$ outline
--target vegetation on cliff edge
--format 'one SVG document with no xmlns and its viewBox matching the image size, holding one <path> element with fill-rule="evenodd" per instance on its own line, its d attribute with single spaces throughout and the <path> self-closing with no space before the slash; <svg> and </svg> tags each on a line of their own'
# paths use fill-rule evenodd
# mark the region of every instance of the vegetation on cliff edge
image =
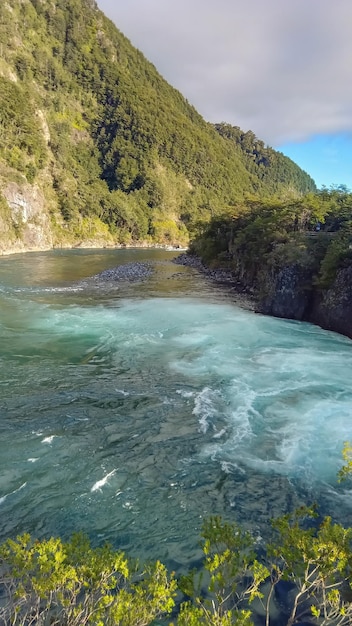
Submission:
<svg viewBox="0 0 352 626">
<path fill-rule="evenodd" d="M 352 263 L 352 194 L 344 187 L 325 189 L 318 192 L 284 202 L 273 198 L 265 199 L 248 199 L 238 204 L 231 216 L 220 216 L 211 220 L 194 239 L 191 245 L 190 251 L 200 256 L 205 263 L 213 267 L 224 267 L 231 270 L 235 276 L 243 285 L 259 293 L 264 283 L 263 278 L 278 271 L 286 266 L 298 265 L 309 271 L 316 286 L 324 290 L 331 285 L 339 269 Z"/>
</svg>

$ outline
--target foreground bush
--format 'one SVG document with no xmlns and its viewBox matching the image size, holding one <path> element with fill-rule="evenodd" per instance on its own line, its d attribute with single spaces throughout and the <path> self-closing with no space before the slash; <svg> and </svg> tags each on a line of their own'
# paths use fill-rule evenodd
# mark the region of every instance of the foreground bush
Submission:
<svg viewBox="0 0 352 626">
<path fill-rule="evenodd" d="M 319 526 L 315 522 L 317 514 L 314 508 L 303 507 L 292 514 L 285 515 L 273 522 L 274 533 L 273 542 L 267 545 L 263 562 L 259 562 L 252 536 L 235 525 L 222 522 L 219 518 L 212 518 L 205 523 L 203 531 L 205 562 L 205 572 L 208 576 L 205 590 L 202 579 L 204 574 L 193 573 L 181 580 L 181 587 L 192 599 L 181 607 L 178 626 L 196 626 L 200 625 L 217 626 L 248 626 L 253 623 L 252 616 L 259 611 L 267 626 L 273 621 L 270 614 L 280 612 L 280 624 L 290 626 L 303 621 L 322 626 L 346 626 L 352 624 L 352 609 L 351 578 L 352 554 L 351 547 L 352 531 L 332 522 L 327 516 Z M 271 611 L 276 604 L 276 611 Z"/>
<path fill-rule="evenodd" d="M 0 549 L 0 624 L 16 626 L 44 625 L 145 626 L 160 618 L 166 622 L 173 609 L 175 614 L 174 626 L 251 626 L 256 615 L 261 614 L 260 622 L 270 626 L 279 611 L 282 626 L 292 626 L 304 620 L 320 626 L 346 626 L 352 623 L 351 551 L 352 529 L 333 524 L 329 516 L 317 525 L 315 509 L 304 507 L 273 522 L 273 540 L 258 559 L 258 549 L 250 534 L 236 525 L 224 522 L 218 517 L 211 518 L 204 523 L 202 534 L 204 559 L 204 569 L 179 578 L 179 584 L 160 562 L 141 568 L 129 561 L 122 552 L 116 552 L 109 546 L 93 549 L 85 536 L 78 534 L 65 544 L 59 538 L 33 542 L 29 535 L 7 540 Z M 175 600 L 177 590 L 181 599 L 176 611 Z"/>
<path fill-rule="evenodd" d="M 59 538 L 32 542 L 29 534 L 18 537 L 16 541 L 8 540 L 0 549 L 1 584 L 4 597 L 3 605 L 0 609 L 0 623 L 22 626 L 41 624 L 80 626 L 87 624 L 106 626 L 117 624 L 124 626 L 143 626 L 149 624 L 160 615 L 168 614 L 173 609 L 176 581 L 167 575 L 166 568 L 159 562 L 141 569 L 127 560 L 123 552 L 114 552 L 110 546 L 93 549 L 85 535 L 78 534 L 65 544 Z"/>
</svg>

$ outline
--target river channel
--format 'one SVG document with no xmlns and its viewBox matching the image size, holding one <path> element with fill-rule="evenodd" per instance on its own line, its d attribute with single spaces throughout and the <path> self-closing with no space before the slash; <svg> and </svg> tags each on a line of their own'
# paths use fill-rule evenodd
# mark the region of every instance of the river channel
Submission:
<svg viewBox="0 0 352 626">
<path fill-rule="evenodd" d="M 67 538 L 77 529 L 87 532 L 96 546 L 106 541 L 136 557 L 159 559 L 176 570 L 196 563 L 200 555 L 198 540 L 203 518 L 216 513 L 247 526 L 257 538 L 268 536 L 269 520 L 303 503 L 318 502 L 321 511 L 348 525 L 352 523 L 351 491 L 336 480 L 344 440 L 352 440 L 352 342 L 348 339 L 309 324 L 261 316 L 245 309 L 234 296 L 193 269 L 172 264 L 175 251 L 139 250 L 62 250 L 2 257 L 0 261 L 0 541 L 27 530 L 37 537 L 57 535 Z M 120 267 L 115 277 L 104 270 Z"/>
</svg>

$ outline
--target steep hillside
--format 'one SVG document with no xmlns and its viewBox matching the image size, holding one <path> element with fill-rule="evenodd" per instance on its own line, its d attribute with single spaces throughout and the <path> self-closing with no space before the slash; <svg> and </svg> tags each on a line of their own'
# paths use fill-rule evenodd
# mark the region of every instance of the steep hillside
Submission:
<svg viewBox="0 0 352 626">
<path fill-rule="evenodd" d="M 81 241 L 101 245 L 135 241 L 174 243 L 185 243 L 195 224 L 232 209 L 236 202 L 247 194 L 300 194 L 315 188 L 311 178 L 288 159 L 271 150 L 269 159 L 254 165 L 246 146 L 229 138 L 217 128 L 205 122 L 178 92 L 165 82 L 155 69 L 98 9 L 93 0 L 7 0 L 0 4 L 0 194 L 0 249 L 34 248 L 76 244 Z"/>
<path fill-rule="evenodd" d="M 258 178 L 261 182 L 260 191 L 264 187 L 267 192 L 274 194 L 281 192 L 289 191 L 289 186 L 292 185 L 292 191 L 298 191 L 303 194 L 309 191 L 313 191 L 315 188 L 310 177 L 295 164 L 292 160 L 281 153 L 265 145 L 264 142 L 257 138 L 252 131 L 243 132 L 239 127 L 234 127 L 229 124 L 223 123 L 213 125 L 218 133 L 228 141 L 234 145 L 240 147 L 246 168 Z"/>
</svg>

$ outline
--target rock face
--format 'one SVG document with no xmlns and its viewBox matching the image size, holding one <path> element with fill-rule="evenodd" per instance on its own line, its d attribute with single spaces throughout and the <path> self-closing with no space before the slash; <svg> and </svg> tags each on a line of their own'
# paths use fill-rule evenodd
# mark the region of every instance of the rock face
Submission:
<svg viewBox="0 0 352 626">
<path fill-rule="evenodd" d="M 332 330 L 352 338 L 352 265 L 338 271 L 335 281 L 329 289 L 323 292 L 317 293 L 313 296 L 311 308 L 309 312 L 309 321 L 319 325 L 325 329 Z"/>
<path fill-rule="evenodd" d="M 334 331 L 352 338 L 352 265 L 339 270 L 333 283 L 328 289 L 321 289 L 314 284 L 314 273 L 298 265 L 290 265 L 279 270 L 276 275 L 272 277 L 269 286 L 267 277 L 265 288 L 266 296 L 258 298 L 256 310 L 262 313 L 284 318 L 306 321 L 316 324 L 325 329 Z"/>
<path fill-rule="evenodd" d="M 339 270 L 333 283 L 329 289 L 320 289 L 314 282 L 314 269 L 297 263 L 285 266 L 272 273 L 263 271 L 259 281 L 254 285 L 247 276 L 242 276 L 240 281 L 231 272 L 226 271 L 226 281 L 230 287 L 241 293 L 245 292 L 253 295 L 255 302 L 254 308 L 256 312 L 277 317 L 311 322 L 325 329 L 334 331 L 352 338 L 352 265 Z M 182 253 L 174 262 L 188 265 L 212 278 L 222 279 L 223 270 L 208 270 L 197 256 Z"/>
<path fill-rule="evenodd" d="M 282 268 L 279 272 L 269 286 L 269 295 L 266 295 L 258 304 L 258 312 L 284 318 L 289 318 L 297 320 L 304 320 L 310 305 L 312 280 L 312 273 L 308 270 L 296 264 Z"/>
<path fill-rule="evenodd" d="M 7 228 L 8 232 L 12 231 L 12 236 L 8 237 L 4 240 L 0 240 L 0 252 L 9 252 L 44 249 L 48 249 L 53 247 L 50 219 L 45 207 L 45 200 L 42 191 L 35 185 L 31 185 L 27 183 L 20 184 L 16 182 L 9 182 L 2 188 L 2 195 L 6 201 L 9 208 L 7 215 L 2 217 L 2 221 L 7 222 Z"/>
</svg>

